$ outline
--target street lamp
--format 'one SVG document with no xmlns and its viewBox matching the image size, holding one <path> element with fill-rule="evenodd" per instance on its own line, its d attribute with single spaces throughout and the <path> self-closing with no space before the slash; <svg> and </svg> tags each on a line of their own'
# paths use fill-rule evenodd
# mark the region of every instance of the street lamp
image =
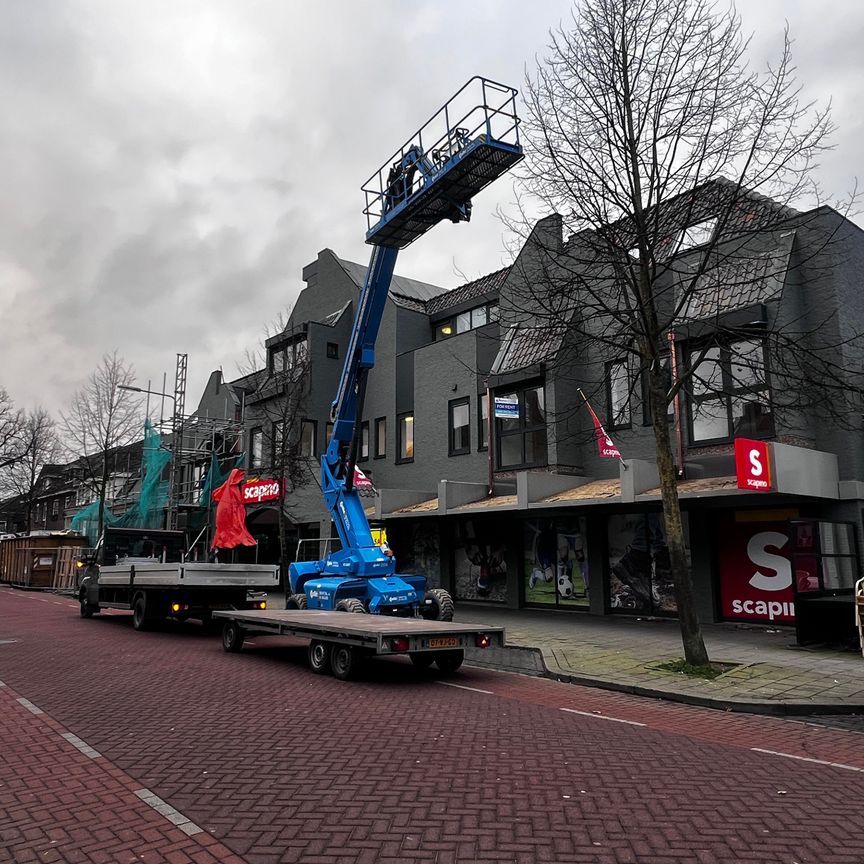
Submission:
<svg viewBox="0 0 864 864">
<path fill-rule="evenodd" d="M 148 388 L 144 388 L 132 385 L 127 385 L 119 384 L 118 389 L 126 391 L 144 393 L 148 395 L 145 408 L 145 414 L 149 415 L 149 396 L 152 395 L 162 397 L 163 403 L 160 409 L 160 423 L 164 418 L 164 398 L 171 399 L 175 406 L 175 414 L 176 412 L 176 397 L 170 394 L 164 392 L 154 391 Z"/>
</svg>

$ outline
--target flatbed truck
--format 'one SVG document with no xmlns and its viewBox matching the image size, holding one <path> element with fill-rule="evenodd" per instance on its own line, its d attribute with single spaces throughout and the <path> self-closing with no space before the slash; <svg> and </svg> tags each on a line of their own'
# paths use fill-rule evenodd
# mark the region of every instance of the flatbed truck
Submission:
<svg viewBox="0 0 864 864">
<path fill-rule="evenodd" d="M 310 669 L 319 674 L 331 674 L 339 680 L 347 680 L 353 677 L 364 660 L 370 657 L 407 655 L 415 665 L 426 669 L 434 663 L 443 673 L 453 673 L 463 664 L 465 648 L 503 647 L 504 627 L 380 615 L 356 614 L 339 611 L 301 610 L 250 610 L 246 611 L 217 611 L 213 613 L 215 619 L 224 621 L 222 632 L 222 648 L 229 653 L 239 652 L 248 636 L 290 636 L 309 639 L 308 658 Z"/>
</svg>

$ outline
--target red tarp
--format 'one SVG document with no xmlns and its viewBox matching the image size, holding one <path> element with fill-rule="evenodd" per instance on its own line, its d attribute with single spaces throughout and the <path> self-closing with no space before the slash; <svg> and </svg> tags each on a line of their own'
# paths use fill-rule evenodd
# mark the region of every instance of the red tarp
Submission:
<svg viewBox="0 0 864 864">
<path fill-rule="evenodd" d="M 231 549 L 241 545 L 248 546 L 256 545 L 255 539 L 250 535 L 245 526 L 245 509 L 241 490 L 241 486 L 245 478 L 245 471 L 234 468 L 225 482 L 212 493 L 213 500 L 217 502 L 216 517 L 216 529 L 211 548 Z"/>
</svg>

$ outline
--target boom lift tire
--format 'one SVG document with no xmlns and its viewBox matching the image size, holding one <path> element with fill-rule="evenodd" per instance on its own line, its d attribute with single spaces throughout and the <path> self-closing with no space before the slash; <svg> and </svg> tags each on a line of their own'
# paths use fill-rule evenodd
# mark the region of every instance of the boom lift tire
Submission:
<svg viewBox="0 0 864 864">
<path fill-rule="evenodd" d="M 308 601 L 304 592 L 299 594 L 291 594 L 286 603 L 286 610 L 304 610 L 308 608 Z"/>
<path fill-rule="evenodd" d="M 152 625 L 152 619 L 148 611 L 148 606 L 146 596 L 144 592 L 140 590 L 136 595 L 133 601 L 133 628 L 137 631 L 147 631 Z"/>
<path fill-rule="evenodd" d="M 421 613 L 423 618 L 428 620 L 449 621 L 453 621 L 454 611 L 454 603 L 450 594 L 446 590 L 439 588 L 434 588 L 427 591 L 425 595 Z M 432 603 L 427 603 L 430 599 Z"/>
<path fill-rule="evenodd" d="M 360 614 L 366 614 L 367 611 L 362 602 L 356 598 L 347 598 L 337 602 L 334 610 L 345 612 Z"/>
<path fill-rule="evenodd" d="M 361 656 L 356 646 L 337 644 L 333 649 L 331 658 L 332 672 L 335 678 L 342 681 L 348 680 L 354 676 L 360 664 Z"/>
<path fill-rule="evenodd" d="M 430 668 L 435 660 L 435 655 L 430 652 L 411 652 L 408 654 L 413 665 L 419 668 Z"/>
<path fill-rule="evenodd" d="M 228 620 L 224 625 L 222 632 L 222 640 L 223 650 L 228 653 L 239 653 L 242 647 L 245 638 L 245 634 L 240 626 L 236 621 Z"/>
<path fill-rule="evenodd" d="M 464 662 L 464 649 L 451 650 L 453 651 L 440 652 L 436 654 L 435 662 L 439 670 L 446 674 L 450 674 L 458 670 Z"/>
<path fill-rule="evenodd" d="M 331 672 L 332 666 L 332 658 L 333 648 L 332 644 L 321 640 L 311 640 L 308 650 L 308 659 L 311 670 L 317 674 L 327 674 Z"/>
</svg>

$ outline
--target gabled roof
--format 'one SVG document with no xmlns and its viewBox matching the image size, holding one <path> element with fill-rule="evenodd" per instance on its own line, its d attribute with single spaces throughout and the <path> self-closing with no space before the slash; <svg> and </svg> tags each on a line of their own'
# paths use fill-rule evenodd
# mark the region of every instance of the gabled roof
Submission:
<svg viewBox="0 0 864 864">
<path fill-rule="evenodd" d="M 492 375 L 500 375 L 521 370 L 536 364 L 554 360 L 560 350 L 565 332 L 563 328 L 557 331 L 547 326 L 529 327 L 522 325 L 516 325 L 508 328 L 503 336 L 499 350 L 491 369 Z"/>
<path fill-rule="evenodd" d="M 458 287 L 439 294 L 427 301 L 425 310 L 427 314 L 433 315 L 462 304 L 494 294 L 498 293 L 510 272 L 510 267 L 508 266 Z"/>
<path fill-rule="evenodd" d="M 400 276 L 393 275 L 389 292 L 394 302 L 414 311 L 425 311 L 425 302 L 441 293 L 442 289 L 437 286 Z M 364 285 L 368 268 L 363 265 L 337 258 L 340 264 L 351 279 L 360 289 Z"/>
</svg>

